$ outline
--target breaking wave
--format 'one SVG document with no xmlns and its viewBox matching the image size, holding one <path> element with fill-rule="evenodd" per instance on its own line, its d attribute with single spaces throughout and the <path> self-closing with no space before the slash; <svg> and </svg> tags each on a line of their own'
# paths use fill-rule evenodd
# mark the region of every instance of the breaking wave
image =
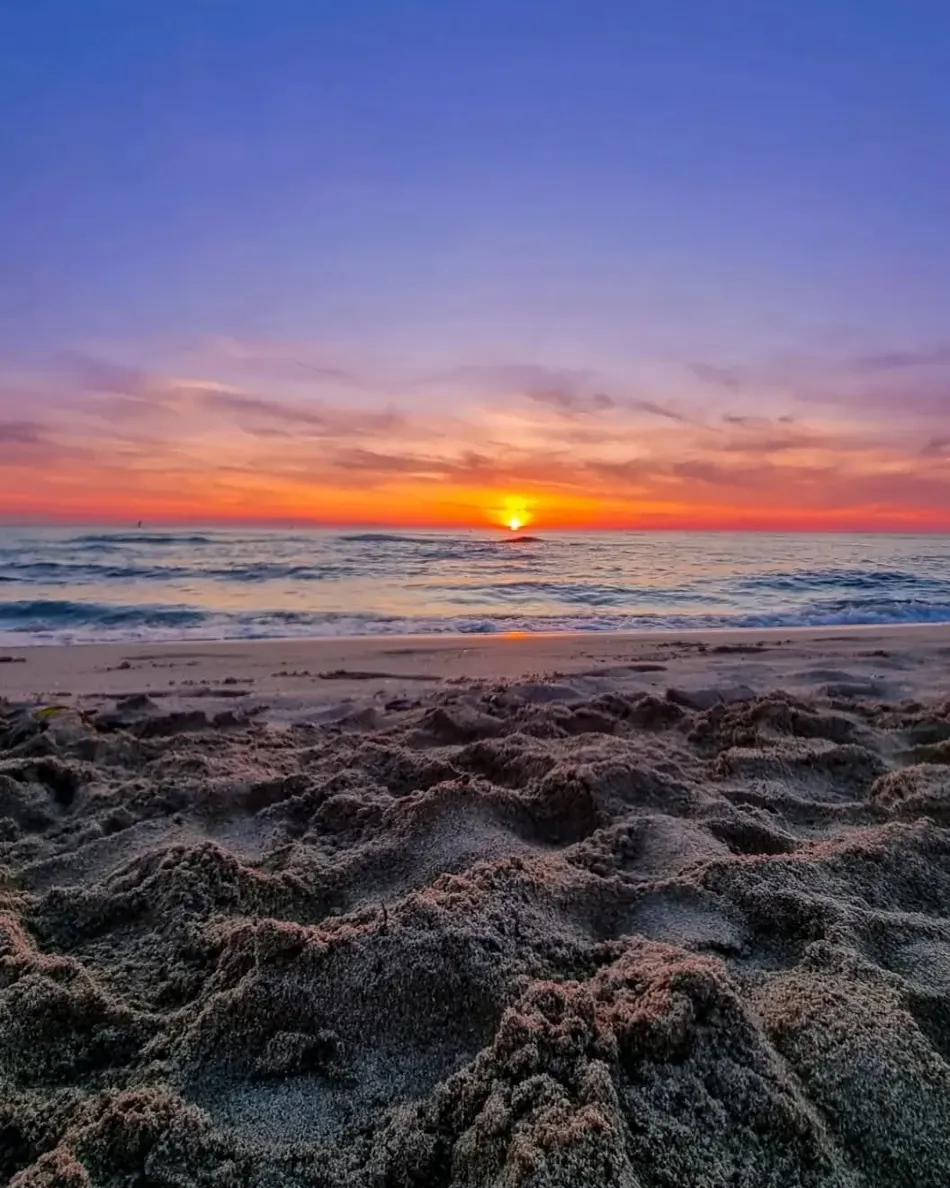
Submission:
<svg viewBox="0 0 950 1188">
<path fill-rule="evenodd" d="M 84 533 L 8 531 L 0 536 L 0 638 L 10 643 L 192 638 L 212 639 L 448 633 L 653 631 L 727 628 L 820 627 L 950 622 L 950 541 L 944 537 L 772 537 L 638 533 L 518 539 L 526 548 L 511 549 L 512 537 L 496 533 L 320 533 L 294 532 Z"/>
</svg>

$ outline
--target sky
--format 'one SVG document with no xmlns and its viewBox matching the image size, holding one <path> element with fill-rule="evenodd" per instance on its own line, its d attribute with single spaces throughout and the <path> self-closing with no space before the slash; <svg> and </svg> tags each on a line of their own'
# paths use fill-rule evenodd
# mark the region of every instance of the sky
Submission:
<svg viewBox="0 0 950 1188">
<path fill-rule="evenodd" d="M 0 9 L 0 511 L 4 522 L 322 523 L 480 526 L 512 519 L 553 527 L 950 530 L 950 6 L 943 0 L 349 0 L 33 1 Z"/>
</svg>

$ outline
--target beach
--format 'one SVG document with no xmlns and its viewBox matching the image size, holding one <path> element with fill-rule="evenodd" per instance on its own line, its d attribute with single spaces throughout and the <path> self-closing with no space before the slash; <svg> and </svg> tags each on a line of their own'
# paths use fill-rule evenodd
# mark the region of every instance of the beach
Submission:
<svg viewBox="0 0 950 1188">
<path fill-rule="evenodd" d="M 24 1188 L 139 1184 L 325 1188 L 562 1188 L 587 1184 L 620 1188 L 944 1185 L 950 1155 L 950 626 L 871 626 L 859 629 L 411 636 L 218 642 L 137 642 L 0 649 L 0 1180 Z"/>
</svg>

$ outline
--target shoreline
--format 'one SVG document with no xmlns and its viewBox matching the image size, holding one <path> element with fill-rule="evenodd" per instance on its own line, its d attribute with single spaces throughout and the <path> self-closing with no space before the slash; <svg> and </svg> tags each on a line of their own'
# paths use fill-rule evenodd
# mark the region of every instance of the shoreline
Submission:
<svg viewBox="0 0 950 1188">
<path fill-rule="evenodd" d="M 685 628 L 625 629 L 508 630 L 487 632 L 409 632 L 319 635 L 254 636 L 230 638 L 189 636 L 162 639 L 88 640 L 69 642 L 35 640 L 28 643 L 0 642 L 0 651 L 11 654 L 27 654 L 38 648 L 81 649 L 85 648 L 262 646 L 302 644 L 307 646 L 389 641 L 444 641 L 449 645 L 456 645 L 462 641 L 495 641 L 520 639 L 558 640 L 617 639 L 672 640 L 683 638 L 789 634 L 812 636 L 831 631 L 847 633 L 900 633 L 906 631 L 950 631 L 950 619 L 943 621 L 924 621 L 877 623 L 831 623 L 822 625 L 802 624 L 756 626 L 726 626 Z"/>
<path fill-rule="evenodd" d="M 70 704 L 145 693 L 187 703 L 195 700 L 258 703 L 265 699 L 279 710 L 404 696 L 423 687 L 470 681 L 505 681 L 552 676 L 590 683 L 621 678 L 627 688 L 656 692 L 671 686 L 743 685 L 756 690 L 780 687 L 812 693 L 827 686 L 848 685 L 885 699 L 950 695 L 950 625 L 917 624 L 823 628 L 714 629 L 685 632 L 500 633 L 495 635 L 396 635 L 294 639 L 140 642 L 0 648 L 0 697 L 15 701 L 53 697 Z"/>
</svg>

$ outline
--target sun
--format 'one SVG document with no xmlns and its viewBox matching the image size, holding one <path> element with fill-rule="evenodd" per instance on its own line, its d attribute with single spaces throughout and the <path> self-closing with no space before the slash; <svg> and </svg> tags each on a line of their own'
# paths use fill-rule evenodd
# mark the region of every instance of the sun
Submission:
<svg viewBox="0 0 950 1188">
<path fill-rule="evenodd" d="M 532 521 L 534 515 L 529 511 L 527 499 L 516 496 L 508 496 L 503 499 L 500 507 L 495 511 L 496 522 L 513 532 L 517 532 Z"/>
</svg>

